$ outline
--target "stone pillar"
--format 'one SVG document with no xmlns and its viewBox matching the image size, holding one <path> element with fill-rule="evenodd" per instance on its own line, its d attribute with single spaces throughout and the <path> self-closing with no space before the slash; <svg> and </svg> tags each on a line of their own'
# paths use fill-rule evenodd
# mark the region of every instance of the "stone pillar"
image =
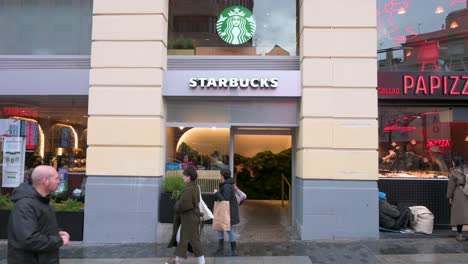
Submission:
<svg viewBox="0 0 468 264">
<path fill-rule="evenodd" d="M 377 94 L 376 90 L 377 78 L 376 49 L 376 0 L 347 1 L 341 0 L 322 1 L 316 0 L 302 0 L 300 4 L 300 50 L 302 81 L 302 94 L 299 135 L 297 145 L 296 179 L 295 196 L 297 204 L 295 226 L 300 237 L 305 240 L 351 238 L 378 238 L 378 201 L 377 197 L 378 161 L 378 151 Z"/>
<path fill-rule="evenodd" d="M 162 95 L 162 85 L 163 73 L 167 64 L 167 32 L 168 0 L 94 0 L 89 102 L 87 169 L 84 239 L 84 243 L 123 243 L 156 242 L 156 229 L 158 221 L 158 209 L 159 183 L 164 170 L 163 153 L 164 110 Z"/>
</svg>

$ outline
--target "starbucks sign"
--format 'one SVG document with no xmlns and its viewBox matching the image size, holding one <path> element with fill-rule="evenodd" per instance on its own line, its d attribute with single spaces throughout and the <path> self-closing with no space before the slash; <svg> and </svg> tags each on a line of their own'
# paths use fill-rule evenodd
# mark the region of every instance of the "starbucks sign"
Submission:
<svg viewBox="0 0 468 264">
<path fill-rule="evenodd" d="M 246 42 L 252 38 L 255 32 L 256 28 L 256 21 L 254 16 L 251 11 L 244 7 L 240 6 L 232 6 L 223 10 L 219 16 L 216 24 L 217 28 L 218 35 L 226 42 L 230 44 L 237 45 L 242 44 Z"/>
</svg>

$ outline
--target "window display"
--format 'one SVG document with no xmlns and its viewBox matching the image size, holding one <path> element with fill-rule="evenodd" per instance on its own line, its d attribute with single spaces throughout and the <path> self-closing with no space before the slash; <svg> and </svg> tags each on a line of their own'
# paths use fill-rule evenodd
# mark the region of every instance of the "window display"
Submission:
<svg viewBox="0 0 468 264">
<path fill-rule="evenodd" d="M 0 166 L 0 174 L 2 178 L 2 191 L 8 192 L 3 188 L 12 188 L 29 179 L 34 168 L 39 165 L 49 165 L 54 167 L 60 172 L 62 178 L 61 189 L 71 194 L 77 189 L 81 190 L 85 178 L 86 158 L 86 134 L 88 103 L 88 96 L 3 96 L 0 100 L 0 155 L 2 159 Z"/>
<path fill-rule="evenodd" d="M 379 169 L 381 177 L 447 178 L 452 157 L 461 156 L 468 160 L 468 116 L 465 108 L 431 107 L 392 107 L 382 106 L 379 111 Z"/>
</svg>

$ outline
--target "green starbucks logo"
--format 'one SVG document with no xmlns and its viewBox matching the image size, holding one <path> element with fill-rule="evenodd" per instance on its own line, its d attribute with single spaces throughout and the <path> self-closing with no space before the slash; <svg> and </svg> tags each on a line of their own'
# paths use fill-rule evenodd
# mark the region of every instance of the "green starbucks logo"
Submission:
<svg viewBox="0 0 468 264">
<path fill-rule="evenodd" d="M 218 35 L 226 42 L 235 45 L 243 44 L 252 38 L 255 32 L 256 27 L 256 23 L 255 18 L 251 11 L 241 6 L 232 6 L 223 10 L 220 15 L 216 23 Z"/>
</svg>

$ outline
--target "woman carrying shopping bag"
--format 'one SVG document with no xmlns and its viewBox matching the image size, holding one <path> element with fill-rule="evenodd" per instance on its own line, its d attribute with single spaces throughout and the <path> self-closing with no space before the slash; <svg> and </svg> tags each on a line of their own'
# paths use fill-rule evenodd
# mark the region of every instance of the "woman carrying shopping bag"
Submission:
<svg viewBox="0 0 468 264">
<path fill-rule="evenodd" d="M 220 169 L 221 178 L 221 182 L 219 191 L 215 192 L 219 201 L 229 201 L 230 226 L 230 230 L 225 232 L 228 232 L 231 245 L 232 255 L 236 257 L 237 253 L 236 234 L 233 226 L 240 222 L 239 215 L 239 211 L 238 202 L 234 190 L 234 182 L 232 177 L 231 179 L 231 173 L 229 169 Z M 216 252 L 217 255 L 224 255 L 224 231 L 218 231 L 219 246 Z M 215 216 L 214 222 L 216 219 L 216 211 Z"/>
<path fill-rule="evenodd" d="M 177 246 L 175 253 L 175 259 L 168 261 L 167 264 L 181 264 L 185 258 L 187 258 L 186 252 L 188 251 L 189 244 L 199 264 L 205 264 L 205 259 L 203 253 L 202 244 L 200 238 L 200 229 L 202 218 L 199 207 L 200 199 L 200 190 L 197 184 L 196 185 L 197 174 L 196 170 L 191 166 L 183 170 L 183 178 L 186 185 L 181 194 L 179 200 L 175 203 L 176 221 L 180 220 L 180 240 L 178 244 L 176 241 L 177 230 L 173 230 L 173 232 L 169 247 Z"/>
</svg>

